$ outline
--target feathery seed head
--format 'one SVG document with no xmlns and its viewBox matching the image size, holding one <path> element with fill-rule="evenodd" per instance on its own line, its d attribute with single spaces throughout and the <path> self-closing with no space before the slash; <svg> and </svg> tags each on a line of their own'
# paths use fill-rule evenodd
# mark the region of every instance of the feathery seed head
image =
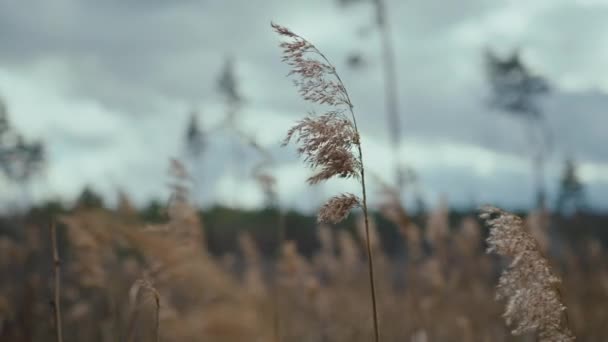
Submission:
<svg viewBox="0 0 608 342">
<path fill-rule="evenodd" d="M 300 144 L 297 150 L 307 164 L 314 169 L 321 168 L 318 172 L 307 180 L 311 185 L 336 176 L 342 178 L 359 178 L 360 172 L 360 163 L 354 155 L 352 151 L 353 146 L 359 143 L 359 137 L 351 122 L 339 111 L 332 111 L 318 117 L 310 116 L 306 117 L 289 130 L 283 144 L 288 144 L 292 139 Z"/>
<path fill-rule="evenodd" d="M 566 308 L 561 301 L 559 290 L 560 279 L 553 274 L 548 261 L 542 256 L 539 246 L 532 236 L 524 227 L 523 221 L 518 217 L 494 207 L 486 207 L 481 210 L 480 218 L 485 220 L 490 229 L 490 234 L 487 240 L 489 247 L 487 252 L 495 252 L 502 256 L 512 257 L 512 261 L 507 270 L 501 275 L 497 289 L 497 298 L 507 300 L 506 309 L 503 315 L 507 324 L 516 326 L 512 333 L 516 335 L 536 331 L 541 341 L 574 341 L 574 337 L 568 328 L 563 316 Z"/>
<path fill-rule="evenodd" d="M 306 100 L 314 103 L 323 104 L 327 104 L 331 106 L 340 105 L 352 106 L 347 94 L 346 90 L 338 77 L 335 69 L 318 49 L 311 43 L 302 37 L 296 34 L 284 27 L 273 23 L 272 26 L 277 33 L 282 36 L 289 39 L 279 45 L 283 50 L 283 55 L 282 60 L 292 67 L 289 75 L 297 76 L 293 83 L 299 88 L 300 95 Z"/>
<path fill-rule="evenodd" d="M 351 210 L 361 205 L 361 202 L 358 196 L 352 194 L 346 193 L 331 198 L 328 202 L 323 205 L 319 211 L 318 216 L 318 221 L 328 223 L 338 223 L 345 219 L 348 215 Z"/>
<path fill-rule="evenodd" d="M 345 88 L 333 65 L 313 44 L 285 27 L 272 23 L 271 25 L 277 33 L 287 39 L 279 45 L 283 50 L 282 60 L 291 67 L 290 76 L 295 76 L 294 83 L 303 99 L 316 104 L 327 105 L 334 108 L 317 117 L 313 112 L 289 130 L 283 144 L 288 144 L 292 139 L 299 143 L 298 154 L 304 157 L 304 161 L 317 172 L 307 180 L 309 184 L 315 184 L 333 177 L 346 178 L 357 178 L 361 183 L 365 200 L 361 146 L 352 104 Z M 357 196 L 350 194 L 343 194 L 332 198 L 319 210 L 318 221 L 336 223 L 343 220 L 353 208 L 361 205 L 361 201 Z M 357 148 L 359 152 L 358 157 L 353 153 L 353 148 Z M 345 115 L 346 110 L 351 113 L 350 118 Z"/>
<path fill-rule="evenodd" d="M 354 122 L 345 115 L 345 109 L 353 109 L 347 93 L 334 68 L 320 51 L 308 41 L 286 28 L 275 24 L 271 24 L 276 32 L 289 39 L 279 45 L 283 48 L 283 60 L 293 68 L 288 75 L 297 76 L 294 82 L 299 89 L 299 93 L 305 100 L 319 104 L 324 104 L 334 107 L 342 107 L 327 111 L 324 115 L 317 116 L 313 113 L 300 121 L 289 130 L 283 144 L 287 144 L 293 139 L 300 145 L 297 151 L 312 169 L 321 169 L 307 180 L 312 185 L 336 176 L 342 178 L 359 178 L 361 173 L 361 162 L 353 153 L 353 147 L 360 145 L 359 135 Z"/>
</svg>

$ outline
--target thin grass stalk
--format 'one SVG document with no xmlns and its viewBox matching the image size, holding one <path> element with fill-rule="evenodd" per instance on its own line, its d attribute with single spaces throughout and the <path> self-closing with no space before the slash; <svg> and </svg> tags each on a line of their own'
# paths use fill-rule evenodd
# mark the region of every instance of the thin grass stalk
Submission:
<svg viewBox="0 0 608 342">
<path fill-rule="evenodd" d="M 137 311 L 133 311 L 133 312 L 130 317 L 128 325 L 128 332 L 126 342 L 133 342 L 135 341 L 136 327 Z"/>
<path fill-rule="evenodd" d="M 367 206 L 366 195 L 365 181 L 361 147 L 360 148 L 360 144 L 358 150 L 359 154 L 361 163 L 362 164 L 361 171 L 363 202 L 363 209 L 365 226 L 366 240 L 366 246 L 368 257 L 368 269 L 369 275 L 371 296 L 372 302 L 372 306 L 374 325 L 374 341 L 379 342 L 379 327 L 377 309 L 377 305 L 376 294 L 374 270 L 373 261 L 373 256 L 370 239 L 369 230 L 369 223 Z"/>
<path fill-rule="evenodd" d="M 137 292 L 134 294 L 135 299 L 133 303 L 132 311 L 129 320 L 128 327 L 127 342 L 134 342 L 135 340 L 137 329 L 137 322 L 139 317 L 140 309 L 139 305 L 141 297 L 140 296 L 141 291 L 148 291 L 154 296 L 155 311 L 154 342 L 160 342 L 160 296 L 157 290 L 147 281 L 138 280 L 134 285 Z"/>
<path fill-rule="evenodd" d="M 61 309 L 60 301 L 61 293 L 61 284 L 60 280 L 61 266 L 61 262 L 59 256 L 57 244 L 56 229 L 56 225 L 53 219 L 50 226 L 51 233 L 54 273 L 54 298 L 52 304 L 53 311 L 54 315 L 54 319 L 56 335 L 56 342 L 63 342 L 62 324 Z"/>
<path fill-rule="evenodd" d="M 155 319 L 155 337 L 156 342 L 160 342 L 160 301 L 158 296 L 156 296 L 155 299 L 156 306 Z"/>
<path fill-rule="evenodd" d="M 383 67 L 384 75 L 385 101 L 387 113 L 389 135 L 391 142 L 393 153 L 396 182 L 399 195 L 401 195 L 404 187 L 404 181 L 400 165 L 401 125 L 399 111 L 396 65 L 394 47 L 390 38 L 390 29 L 384 0 L 375 0 L 377 21 L 380 31 L 381 38 Z"/>
<path fill-rule="evenodd" d="M 280 293 L 280 289 L 278 267 L 275 271 L 275 280 L 274 303 L 274 310 L 273 325 L 274 341 L 281 342 L 280 319 L 280 307 L 279 302 L 281 299 Z M 278 266 L 280 260 L 283 242 L 285 238 L 285 215 L 283 211 L 279 208 L 277 208 L 278 214 L 277 242 L 276 257 L 276 265 Z"/>
<path fill-rule="evenodd" d="M 361 166 L 361 172 L 362 206 L 364 217 L 366 240 L 366 250 L 368 258 L 368 269 L 370 285 L 370 291 L 372 306 L 374 329 L 374 341 L 377 342 L 380 340 L 379 335 L 379 325 L 377 305 L 375 279 L 373 261 L 373 256 L 369 232 L 369 221 L 367 203 L 367 196 L 365 182 L 365 177 L 362 148 L 360 141 L 357 144 L 358 159 Z M 356 118 L 353 110 L 353 106 L 347 90 L 338 73 L 334 71 L 334 75 L 343 88 L 345 93 L 349 109 L 355 130 L 359 136 L 359 133 Z M 335 71 L 335 68 L 322 52 L 316 49 L 316 51 Z"/>
</svg>

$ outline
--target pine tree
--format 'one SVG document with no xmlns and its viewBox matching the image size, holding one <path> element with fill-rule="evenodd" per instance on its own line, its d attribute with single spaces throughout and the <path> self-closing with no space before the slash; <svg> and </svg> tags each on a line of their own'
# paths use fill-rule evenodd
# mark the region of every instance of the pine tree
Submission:
<svg viewBox="0 0 608 342">
<path fill-rule="evenodd" d="M 560 213 L 567 213 L 579 211 L 585 207 L 585 195 L 584 186 L 578 175 L 576 163 L 572 159 L 568 159 L 565 161 L 564 170 L 560 182 L 560 189 L 556 201 L 555 210 Z"/>
<path fill-rule="evenodd" d="M 198 111 L 194 110 L 190 113 L 189 120 L 184 135 L 185 157 L 185 162 L 190 171 L 193 182 L 194 198 L 197 205 L 202 206 L 203 204 L 202 198 L 203 198 L 206 187 L 205 181 L 204 162 L 205 152 L 207 148 L 207 139 L 206 134 L 201 125 L 199 118 L 200 116 Z"/>
<path fill-rule="evenodd" d="M 21 188 L 22 192 L 22 199 L 25 205 L 27 205 L 29 195 L 27 188 L 30 182 L 37 176 L 41 175 L 46 165 L 46 155 L 43 143 L 40 141 L 27 141 L 11 124 L 9 118 L 8 109 L 2 100 L 0 100 L 0 172 L 11 182 Z"/>
</svg>

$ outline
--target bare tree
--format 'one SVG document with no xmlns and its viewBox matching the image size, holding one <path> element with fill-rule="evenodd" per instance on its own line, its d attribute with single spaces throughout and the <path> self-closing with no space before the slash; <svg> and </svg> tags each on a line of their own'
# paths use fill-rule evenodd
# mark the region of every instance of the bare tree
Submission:
<svg viewBox="0 0 608 342">
<path fill-rule="evenodd" d="M 184 137 L 185 153 L 186 160 L 193 176 L 195 191 L 194 195 L 199 205 L 203 204 L 202 198 L 205 187 L 204 160 L 204 156 L 207 146 L 207 134 L 203 129 L 200 122 L 200 113 L 194 109 L 190 114 Z"/>
<path fill-rule="evenodd" d="M 585 187 L 580 178 L 577 171 L 577 165 L 574 160 L 569 158 L 565 162 L 564 168 L 560 182 L 560 188 L 556 200 L 555 211 L 561 213 L 568 213 L 577 212 L 586 207 Z"/>
<path fill-rule="evenodd" d="M 46 155 L 43 143 L 40 141 L 27 141 L 10 123 L 7 107 L 1 99 L 0 102 L 0 170 L 9 181 L 21 187 L 25 203 L 28 197 L 27 188 L 29 182 L 42 173 L 46 164 Z"/>
<path fill-rule="evenodd" d="M 233 136 L 238 137 L 240 131 L 239 124 L 239 113 L 244 102 L 244 99 L 238 87 L 238 82 L 235 71 L 233 58 L 227 57 L 223 68 L 217 82 L 218 90 L 225 100 L 226 110 L 225 116 L 220 128 L 226 130 Z M 244 155 L 240 145 L 241 143 L 240 139 L 233 139 L 231 144 L 232 156 L 229 167 L 232 177 L 232 181 L 236 182 L 239 177 L 240 166 L 243 162 Z M 237 188 L 230 192 L 236 196 L 238 193 Z"/>
<path fill-rule="evenodd" d="M 340 4 L 345 6 L 360 3 L 368 2 L 373 5 L 375 17 L 374 27 L 378 32 L 380 36 L 382 59 L 382 66 L 384 86 L 384 97 L 387 119 L 387 126 L 389 139 L 393 154 L 393 163 L 395 184 L 400 194 L 402 193 L 407 182 L 406 172 L 401 162 L 400 154 L 401 140 L 402 135 L 401 120 L 398 91 L 399 91 L 397 74 L 396 55 L 391 35 L 391 27 L 387 13 L 387 6 L 385 0 L 338 0 Z M 351 54 L 348 59 L 348 63 L 352 66 L 357 66 L 363 64 L 363 58 L 358 54 Z"/>
<path fill-rule="evenodd" d="M 551 150 L 552 144 L 552 138 L 542 111 L 538 103 L 539 97 L 548 93 L 550 89 L 548 81 L 541 76 L 535 74 L 521 61 L 519 50 L 504 58 L 490 50 L 485 50 L 486 71 L 491 90 L 490 106 L 511 114 L 521 120 L 525 124 L 528 135 L 528 148 L 530 153 L 532 170 L 536 192 L 535 197 L 536 207 L 544 207 L 546 201 L 544 165 L 547 155 Z"/>
</svg>

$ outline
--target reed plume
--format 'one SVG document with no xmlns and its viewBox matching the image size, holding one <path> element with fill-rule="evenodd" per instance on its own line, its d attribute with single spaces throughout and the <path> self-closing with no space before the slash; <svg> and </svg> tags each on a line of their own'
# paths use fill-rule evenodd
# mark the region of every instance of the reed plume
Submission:
<svg viewBox="0 0 608 342">
<path fill-rule="evenodd" d="M 546 258 L 542 255 L 539 244 L 525 228 L 522 219 L 517 216 L 494 207 L 486 207 L 481 210 L 480 218 L 484 220 L 490 229 L 490 234 L 487 240 L 489 247 L 487 252 L 494 252 L 500 255 L 512 258 L 510 265 L 501 275 L 497 289 L 497 299 L 507 299 L 506 310 L 503 315 L 508 325 L 514 325 L 513 335 L 518 335 L 531 332 L 537 333 L 541 342 L 574 341 L 575 339 L 569 329 L 565 312 L 566 308 L 563 304 L 559 289 L 560 279 L 554 275 Z"/>
<path fill-rule="evenodd" d="M 288 40 L 279 44 L 283 51 L 283 60 L 292 68 L 288 75 L 295 76 L 294 83 L 303 99 L 316 104 L 328 106 L 332 109 L 319 116 L 312 112 L 289 130 L 284 141 L 284 146 L 294 139 L 299 145 L 297 152 L 304 158 L 304 162 L 317 172 L 307 179 L 309 184 L 315 184 L 335 177 L 342 178 L 356 178 L 361 186 L 362 198 L 352 194 L 341 194 L 330 199 L 319 211 L 318 218 L 320 222 L 337 223 L 346 218 L 351 209 L 361 206 L 363 210 L 366 238 L 366 244 L 374 326 L 374 341 L 379 341 L 379 333 L 372 247 L 370 241 L 369 224 L 362 149 L 356 119 L 348 92 L 335 68 L 325 55 L 310 42 L 285 27 L 273 23 L 271 25 L 276 32 Z"/>
</svg>

